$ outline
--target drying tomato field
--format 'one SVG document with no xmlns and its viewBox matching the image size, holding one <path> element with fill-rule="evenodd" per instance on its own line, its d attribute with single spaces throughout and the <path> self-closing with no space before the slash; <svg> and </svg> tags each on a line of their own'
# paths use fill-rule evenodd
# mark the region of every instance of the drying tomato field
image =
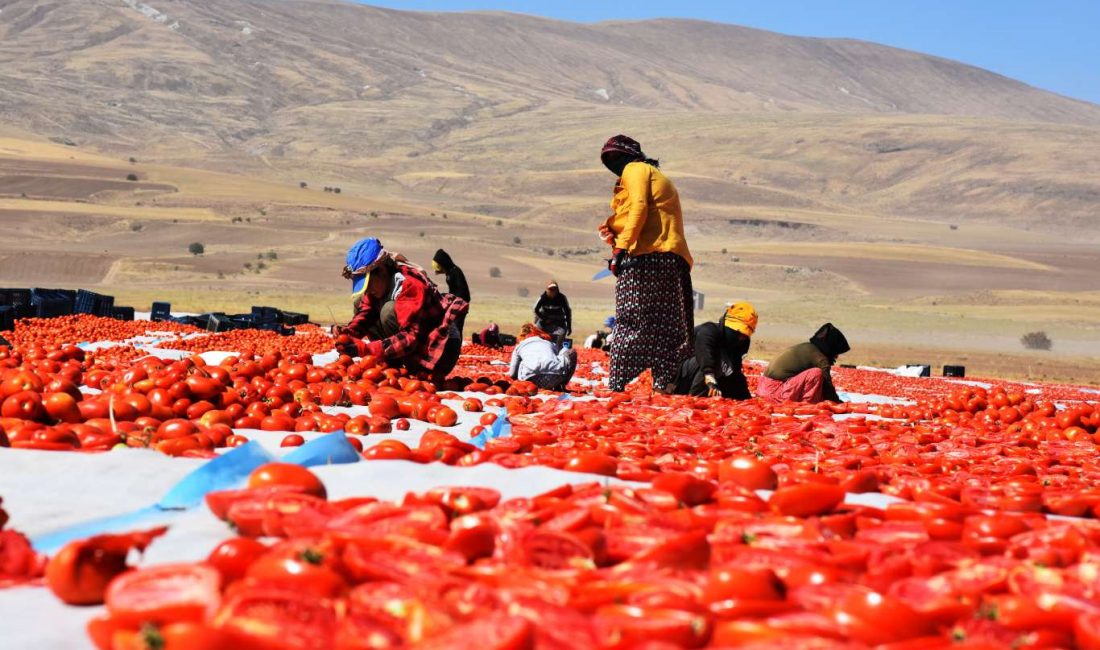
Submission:
<svg viewBox="0 0 1100 650">
<path fill-rule="evenodd" d="M 250 329 L 211 335 L 183 325 L 77 317 L 19 321 L 0 352 L 0 547 L 0 606 L 5 647 L 134 649 L 615 648 L 969 649 L 1100 648 L 1100 391 L 1089 387 L 906 377 L 869 369 L 834 369 L 834 380 L 847 402 L 806 405 L 656 395 L 644 377 L 623 394 L 603 389 L 604 353 L 581 350 L 579 373 L 564 396 L 506 378 L 508 351 L 467 345 L 453 377 L 436 387 L 372 360 L 338 356 L 327 333 L 307 325 L 290 337 Z M 762 367 L 750 363 L 750 387 Z"/>
</svg>

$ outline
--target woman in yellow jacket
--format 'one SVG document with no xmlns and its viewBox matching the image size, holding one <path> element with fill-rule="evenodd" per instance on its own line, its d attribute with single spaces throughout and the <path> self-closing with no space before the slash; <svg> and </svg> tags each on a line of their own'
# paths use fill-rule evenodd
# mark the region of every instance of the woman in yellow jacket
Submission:
<svg viewBox="0 0 1100 650">
<path fill-rule="evenodd" d="M 674 185 L 660 172 L 658 161 L 646 157 L 637 141 L 619 134 L 607 141 L 601 152 L 601 161 L 618 179 L 611 204 L 614 213 L 599 229 L 601 237 L 613 248 L 609 268 L 616 276 L 616 331 L 611 347 L 610 388 L 620 391 L 647 368 L 652 370 L 655 389 L 668 392 L 676 379 L 682 361 L 692 354 L 690 340 L 694 325 L 692 286 L 690 272 L 693 261 L 687 246 L 679 197 Z"/>
</svg>

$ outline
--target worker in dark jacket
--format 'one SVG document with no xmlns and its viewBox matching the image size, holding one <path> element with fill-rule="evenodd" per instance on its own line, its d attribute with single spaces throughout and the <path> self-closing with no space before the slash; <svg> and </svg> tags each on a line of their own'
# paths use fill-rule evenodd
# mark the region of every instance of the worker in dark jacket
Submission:
<svg viewBox="0 0 1100 650">
<path fill-rule="evenodd" d="M 469 287 L 463 271 L 453 261 L 447 252 L 440 248 L 435 254 L 432 261 L 433 270 L 437 274 L 445 274 L 448 289 L 447 293 L 457 296 L 469 304 L 471 299 Z M 467 314 L 463 314 L 457 319 L 455 324 L 461 336 Z"/>
<path fill-rule="evenodd" d="M 682 363 L 674 394 L 689 394 L 695 396 L 719 396 L 731 399 L 747 399 L 751 397 L 741 362 L 749 349 L 750 341 L 758 322 L 758 316 L 752 304 L 747 302 L 739 302 L 729 307 L 718 322 L 705 323 L 695 328 L 693 336 L 694 354 Z"/>
<path fill-rule="evenodd" d="M 535 325 L 540 329 L 548 333 L 559 343 L 571 333 L 571 324 L 572 314 L 568 299 L 560 291 L 556 281 L 551 280 L 543 294 L 539 298 L 534 307 Z"/>
<path fill-rule="evenodd" d="M 798 344 L 784 351 L 771 362 L 760 379 L 756 395 L 777 402 L 789 401 L 815 403 L 822 401 L 841 402 L 831 380 L 831 369 L 840 355 L 849 351 L 850 347 L 843 333 L 830 323 L 825 323 L 808 342 Z"/>
<path fill-rule="evenodd" d="M 469 287 L 463 271 L 454 262 L 446 251 L 440 249 L 435 252 L 432 262 L 433 271 L 437 274 L 445 274 L 448 292 L 460 298 L 469 303 L 471 299 Z"/>
</svg>

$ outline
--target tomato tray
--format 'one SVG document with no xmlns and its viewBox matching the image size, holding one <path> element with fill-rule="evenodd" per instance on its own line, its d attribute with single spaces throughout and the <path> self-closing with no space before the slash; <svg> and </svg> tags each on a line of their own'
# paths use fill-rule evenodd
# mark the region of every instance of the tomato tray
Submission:
<svg viewBox="0 0 1100 650">
<path fill-rule="evenodd" d="M 303 325 L 293 337 L 251 329 L 212 334 L 178 324 L 79 316 L 17 321 L 0 356 L 0 602 L 5 648 L 649 648 L 1100 648 L 1100 408 L 1095 387 L 975 379 L 910 378 L 872 369 L 833 369 L 844 403 L 788 404 L 660 395 L 644 375 L 623 394 L 605 389 L 607 358 L 601 351 L 579 350 L 578 375 L 562 395 L 507 378 L 509 350 L 467 345 L 452 378 L 437 386 L 369 359 L 340 357 L 326 331 Z M 269 460 L 228 481 L 212 482 L 196 501 L 168 509 L 151 507 L 188 476 L 219 459 L 252 456 Z M 334 441 L 351 452 L 339 462 L 298 463 L 302 450 Z M 746 373 L 754 386 L 763 364 L 747 363 Z"/>
</svg>

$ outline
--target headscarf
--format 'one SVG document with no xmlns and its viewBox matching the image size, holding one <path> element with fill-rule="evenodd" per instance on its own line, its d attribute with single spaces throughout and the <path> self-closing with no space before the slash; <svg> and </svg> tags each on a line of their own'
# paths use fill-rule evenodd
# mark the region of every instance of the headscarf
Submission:
<svg viewBox="0 0 1100 650">
<path fill-rule="evenodd" d="M 604 326 L 609 329 L 614 329 L 616 324 L 616 320 L 615 316 L 608 316 L 604 322 Z"/>
<path fill-rule="evenodd" d="M 365 238 L 356 242 L 349 250 L 346 257 L 346 264 L 343 270 L 343 275 L 352 281 L 353 299 L 358 299 L 365 291 L 369 283 L 371 271 L 378 266 L 380 262 L 388 256 L 380 241 L 376 238 Z"/>
<path fill-rule="evenodd" d="M 728 307 L 722 319 L 722 325 L 727 328 L 741 333 L 751 338 L 758 324 L 758 315 L 754 307 L 750 302 L 742 301 L 734 304 Z"/>
<path fill-rule="evenodd" d="M 611 137 L 605 144 L 601 152 L 601 159 L 606 165 L 608 153 L 618 153 L 624 155 L 632 161 L 641 160 L 647 158 L 641 149 L 640 143 L 629 137 L 621 134 Z"/>
<path fill-rule="evenodd" d="M 834 361 L 839 356 L 849 351 L 850 347 L 843 333 L 831 323 L 826 323 L 820 327 L 810 340 L 821 352 Z"/>
</svg>

